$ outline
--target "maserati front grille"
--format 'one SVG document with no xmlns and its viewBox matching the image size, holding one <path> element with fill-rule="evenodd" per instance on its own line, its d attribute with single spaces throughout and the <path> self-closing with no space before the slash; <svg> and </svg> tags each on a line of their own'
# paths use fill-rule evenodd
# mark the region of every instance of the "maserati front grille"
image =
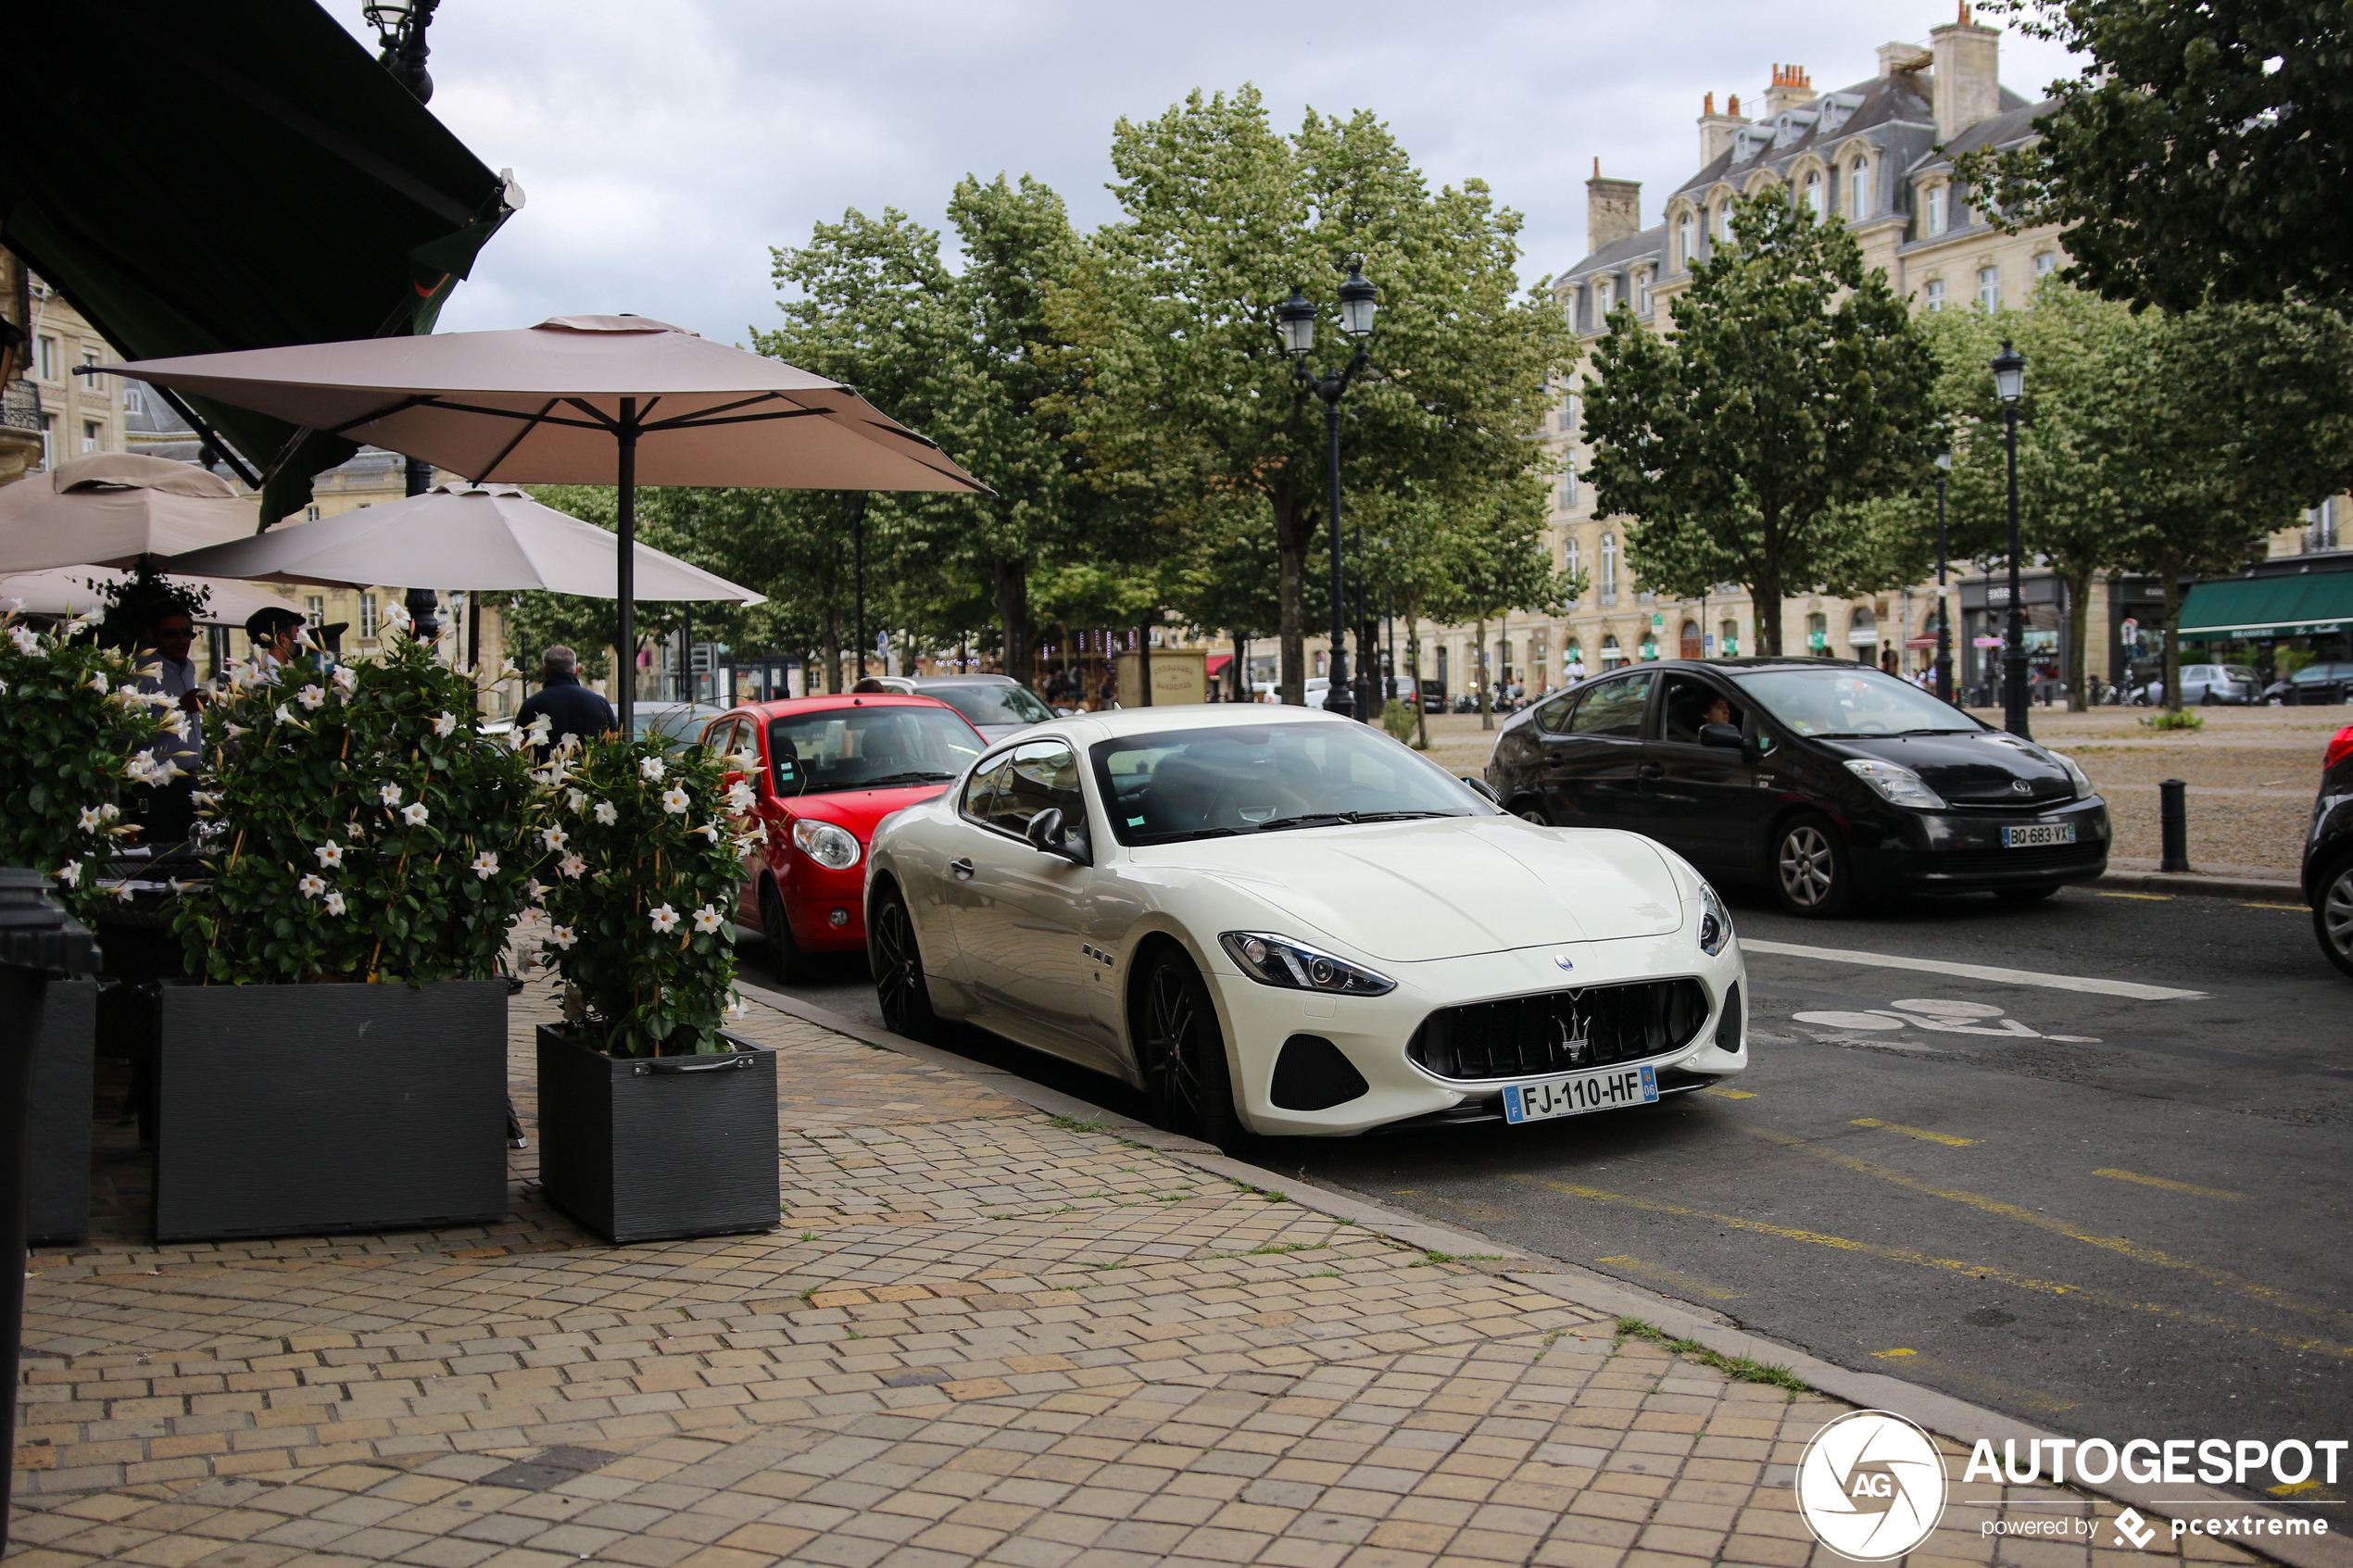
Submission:
<svg viewBox="0 0 2353 1568">
<path fill-rule="evenodd" d="M 1692 1042 L 1710 1013 L 1706 992 L 1695 978 L 1587 986 L 1441 1009 L 1427 1017 L 1406 1047 L 1410 1060 L 1441 1078 L 1459 1081 L 1509 1079 L 1608 1066 L 1667 1054 Z"/>
</svg>

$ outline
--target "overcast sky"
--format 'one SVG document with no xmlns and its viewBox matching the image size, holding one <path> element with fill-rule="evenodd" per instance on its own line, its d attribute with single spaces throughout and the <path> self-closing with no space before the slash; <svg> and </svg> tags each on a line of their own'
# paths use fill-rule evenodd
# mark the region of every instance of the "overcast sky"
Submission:
<svg viewBox="0 0 2353 1568">
<path fill-rule="evenodd" d="M 1372 110 L 1388 123 L 1432 186 L 1479 177 L 1525 218 L 1523 281 L 1563 270 L 1585 252 L 1585 180 L 1593 169 L 1642 181 L 1643 222 L 1694 168 L 1702 93 L 1760 100 L 1773 63 L 1796 63 L 1826 92 L 1871 75 L 1878 44 L 1898 37 L 1918 43 L 1953 14 L 1952 0 L 1812 0 L 1802 6 L 1743 0 L 1517 0 L 1449 5 L 1351 0 L 1308 6 L 1271 0 L 1116 6 L 1045 0 L 443 0 L 431 31 L 434 110 L 490 168 L 511 167 L 528 196 L 442 314 L 442 330 L 516 326 L 564 312 L 635 311 L 732 342 L 777 321 L 769 246 L 804 243 L 814 221 L 895 206 L 936 229 L 959 176 L 1031 173 L 1061 192 L 1082 228 L 1114 219 L 1108 145 L 1116 119 L 1157 116 L 1190 90 L 1258 85 L 1280 130 L 1295 129 L 1303 111 Z M 2006 34 L 2001 79 L 2032 98 L 2070 66 L 2055 47 Z M 363 37 L 359 0 L 325 2 Z"/>
</svg>

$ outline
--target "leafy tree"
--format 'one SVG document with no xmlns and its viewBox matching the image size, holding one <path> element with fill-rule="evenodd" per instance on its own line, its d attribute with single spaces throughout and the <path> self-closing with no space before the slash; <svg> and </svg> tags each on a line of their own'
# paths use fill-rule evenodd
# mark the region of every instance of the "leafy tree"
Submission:
<svg viewBox="0 0 2353 1568">
<path fill-rule="evenodd" d="M 2087 61 L 2078 76 L 2052 84 L 2057 106 L 2033 122 L 2039 141 L 2011 152 L 1980 151 L 1960 160 L 1962 177 L 1994 191 L 2007 225 L 2063 224 L 2072 278 L 2109 297 L 2178 312 L 2204 303 L 2309 301 L 2344 312 L 2353 301 L 2353 257 L 2344 243 L 2343 193 L 2353 181 L 2353 92 L 2343 68 L 2353 46 L 2353 14 L 2334 0 L 2007 0 L 2030 34 L 2057 41 Z"/>
<path fill-rule="evenodd" d="M 1453 622 L 1475 622 L 1478 651 L 1475 665 L 1478 674 L 1482 728 L 1492 728 L 1491 699 L 1495 678 L 1489 667 L 1488 621 L 1515 610 L 1556 615 L 1585 590 L 1582 577 L 1571 578 L 1553 567 L 1540 533 L 1549 504 L 1545 478 L 1525 470 L 1490 497 L 1457 512 L 1452 549 L 1452 583 L 1443 594 L 1439 612 Z"/>
<path fill-rule="evenodd" d="M 1302 700 L 1311 567 L 1326 524 L 1324 408 L 1293 375 L 1275 328 L 1274 310 L 1295 283 L 1327 300 L 1356 257 L 1382 292 L 1370 372 L 1348 394 L 1343 483 L 1351 497 L 1413 483 L 1464 492 L 1527 467 L 1525 432 L 1538 422 L 1545 374 L 1571 358 L 1566 324 L 1540 288 L 1521 295 L 1515 281 L 1519 216 L 1496 206 L 1481 182 L 1431 194 L 1387 129 L 1367 112 L 1341 119 L 1310 113 L 1295 136 L 1277 133 L 1254 88 L 1230 95 L 1194 94 L 1156 119 L 1118 123 L 1112 153 L 1124 219 L 1102 229 L 1048 312 L 1072 345 L 1085 391 L 1060 399 L 1092 464 L 1091 482 L 1115 504 L 1125 523 L 1182 558 L 1184 530 L 1214 513 L 1211 502 L 1254 496 L 1273 519 L 1285 697 Z"/>
<path fill-rule="evenodd" d="M 1585 426 L 1596 448 L 1591 472 L 1601 511 L 1641 521 L 1628 531 L 1629 562 L 1644 586 L 1694 598 L 1723 582 L 1746 586 L 1755 606 L 1760 653 L 1779 655 L 1783 596 L 1869 585 L 1870 541 L 1840 508 L 1914 486 L 1927 474 L 1932 437 L 1933 357 L 1881 270 L 1865 270 L 1860 251 L 1843 223 L 1819 221 L 1776 189 L 1738 203 L 1732 222 L 1736 241 L 1694 269 L 1691 288 L 1673 302 L 1674 333 L 1649 333 L 1622 305 L 1595 351 L 1586 391 Z"/>
</svg>

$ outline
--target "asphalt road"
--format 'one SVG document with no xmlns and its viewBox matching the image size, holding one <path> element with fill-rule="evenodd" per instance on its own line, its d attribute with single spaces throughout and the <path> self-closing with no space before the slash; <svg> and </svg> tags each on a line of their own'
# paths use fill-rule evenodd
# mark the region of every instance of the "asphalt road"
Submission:
<svg viewBox="0 0 2353 1568">
<path fill-rule="evenodd" d="M 1837 1363 L 1899 1375 L 2070 1436 L 2126 1438 L 2353 1438 L 2353 1257 L 2345 1245 L 2353 1160 L 2353 988 L 2319 957 L 2306 910 L 2206 898 L 2160 899 L 2072 888 L 2041 905 L 1927 899 L 1824 925 L 1734 900 L 1752 984 L 1753 1067 L 1732 1086 L 1647 1107 L 1512 1129 L 1487 1127 L 1348 1140 L 1261 1140 L 1238 1152 L 1262 1165 L 1390 1203 L 1700 1306 Z M 1125 1086 L 970 1030 L 938 1043 L 1133 1115 L 1141 1109 Z M 2325 1512 L 2335 1530 L 2353 1526 L 2353 1452 L 2332 1486 L 2273 1494 L 2274 1476 L 2252 1476 L 2246 1493 Z M 877 1022 L 862 965 L 788 989 L 820 1005 Z M 1989 977 L 1906 966 L 1923 962 L 2014 972 Z"/>
</svg>

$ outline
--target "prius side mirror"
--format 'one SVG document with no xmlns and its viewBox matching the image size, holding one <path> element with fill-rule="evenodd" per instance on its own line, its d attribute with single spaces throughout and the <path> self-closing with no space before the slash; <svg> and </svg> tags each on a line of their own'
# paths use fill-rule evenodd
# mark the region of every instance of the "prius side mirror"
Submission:
<svg viewBox="0 0 2353 1568">
<path fill-rule="evenodd" d="M 1461 775 L 1461 782 L 1499 809 L 1502 806 L 1502 798 L 1495 790 L 1484 778 L 1474 775 Z"/>
<path fill-rule="evenodd" d="M 1065 824 L 1063 814 L 1059 808 L 1047 808 L 1031 818 L 1024 829 L 1026 840 L 1039 852 L 1060 858 L 1080 866 L 1091 865 L 1091 854 L 1083 827 L 1074 830 Z"/>
<path fill-rule="evenodd" d="M 1699 743 L 1704 746 L 1739 750 L 1743 745 L 1743 736 L 1739 727 L 1730 723 L 1705 723 L 1698 729 Z"/>
</svg>

